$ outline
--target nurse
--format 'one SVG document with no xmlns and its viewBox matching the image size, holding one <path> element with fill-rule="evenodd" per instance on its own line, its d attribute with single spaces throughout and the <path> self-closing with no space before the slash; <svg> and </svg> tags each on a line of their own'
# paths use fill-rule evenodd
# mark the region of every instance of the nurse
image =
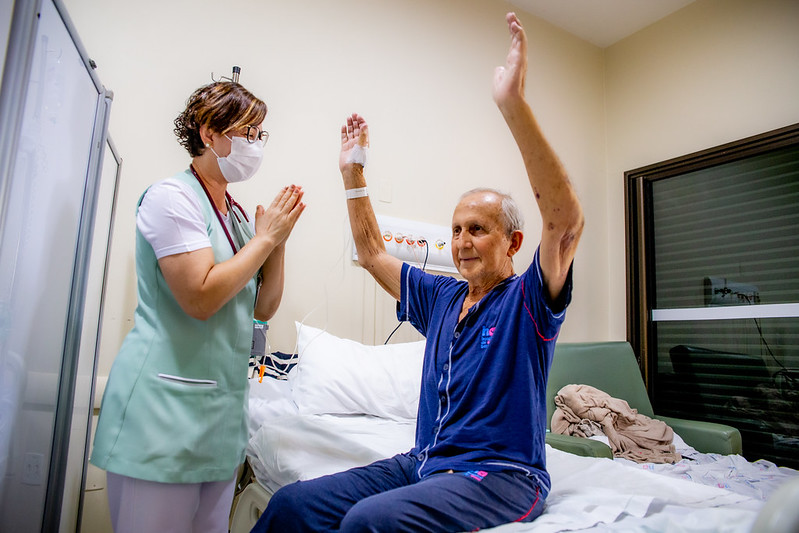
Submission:
<svg viewBox="0 0 799 533">
<path fill-rule="evenodd" d="M 268 133 L 261 128 L 268 109 L 265 104 L 237 82 L 221 81 L 201 87 L 190 96 L 185 109 L 175 120 L 175 133 L 192 158 L 189 168 L 149 187 L 137 202 L 136 251 L 138 298 L 134 327 L 125 339 L 113 365 L 101 407 L 91 462 L 107 471 L 109 504 L 115 532 L 227 532 L 236 471 L 243 461 L 247 435 L 246 400 L 248 360 L 251 347 L 253 318 L 266 321 L 274 315 L 283 295 L 285 243 L 305 206 L 301 186 L 284 186 L 268 208 L 258 205 L 253 218 L 227 193 L 227 184 L 251 179 L 260 166 Z"/>
</svg>

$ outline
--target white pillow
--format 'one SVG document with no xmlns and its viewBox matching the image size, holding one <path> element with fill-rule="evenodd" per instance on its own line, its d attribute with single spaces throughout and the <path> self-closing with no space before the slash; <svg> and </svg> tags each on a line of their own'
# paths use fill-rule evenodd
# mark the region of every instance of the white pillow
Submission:
<svg viewBox="0 0 799 533">
<path fill-rule="evenodd" d="M 366 414 L 399 421 L 415 421 L 417 415 L 425 341 L 386 345 L 368 346 L 355 341 L 336 337 L 326 332 L 309 326 L 296 323 L 299 360 L 296 368 L 289 375 L 294 400 L 301 414 Z"/>
</svg>

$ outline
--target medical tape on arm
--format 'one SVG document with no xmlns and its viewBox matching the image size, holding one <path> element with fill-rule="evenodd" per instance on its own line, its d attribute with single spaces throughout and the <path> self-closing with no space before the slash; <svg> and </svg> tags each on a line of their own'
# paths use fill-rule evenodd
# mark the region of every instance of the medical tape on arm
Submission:
<svg viewBox="0 0 799 533">
<path fill-rule="evenodd" d="M 347 163 L 354 163 L 359 164 L 363 167 L 365 167 L 368 153 L 368 147 L 357 144 L 350 150 L 347 160 Z M 367 187 L 362 187 L 360 188 L 346 189 L 346 198 L 349 199 L 364 197 L 368 196 L 368 191 Z"/>
<path fill-rule="evenodd" d="M 364 167 L 366 166 L 367 157 L 368 153 L 368 147 L 357 144 L 350 150 L 346 163 L 355 163 L 359 164 Z"/>
</svg>

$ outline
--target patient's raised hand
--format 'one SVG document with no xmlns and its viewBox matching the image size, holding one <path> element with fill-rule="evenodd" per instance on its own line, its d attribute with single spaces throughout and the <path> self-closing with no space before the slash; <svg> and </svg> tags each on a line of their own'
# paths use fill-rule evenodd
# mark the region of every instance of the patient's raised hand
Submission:
<svg viewBox="0 0 799 533">
<path fill-rule="evenodd" d="M 506 18 L 511 38 L 511 42 L 505 66 L 495 68 L 493 92 L 493 98 L 498 106 L 511 103 L 516 99 L 523 99 L 527 65 L 527 41 L 525 32 L 515 13 L 507 13 Z"/>
<path fill-rule="evenodd" d="M 362 152 L 369 146 L 368 133 L 368 126 L 364 118 L 354 112 L 351 116 L 346 119 L 346 123 L 341 128 L 341 150 L 339 162 L 339 167 L 342 172 L 353 165 L 358 164 L 363 167 L 365 163 L 365 152 Z M 356 148 L 357 144 L 361 149 Z"/>
</svg>

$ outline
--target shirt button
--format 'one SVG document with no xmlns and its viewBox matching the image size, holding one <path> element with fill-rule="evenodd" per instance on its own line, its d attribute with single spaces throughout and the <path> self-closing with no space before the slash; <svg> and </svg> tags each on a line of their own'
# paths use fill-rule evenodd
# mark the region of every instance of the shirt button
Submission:
<svg viewBox="0 0 799 533">
<path fill-rule="evenodd" d="M 443 366 L 443 370 L 446 371 L 449 369 L 449 364 L 447 363 L 446 362 Z"/>
<path fill-rule="evenodd" d="M 454 337 L 455 339 L 459 338 L 460 334 L 460 332 L 456 332 L 454 333 Z"/>
</svg>

